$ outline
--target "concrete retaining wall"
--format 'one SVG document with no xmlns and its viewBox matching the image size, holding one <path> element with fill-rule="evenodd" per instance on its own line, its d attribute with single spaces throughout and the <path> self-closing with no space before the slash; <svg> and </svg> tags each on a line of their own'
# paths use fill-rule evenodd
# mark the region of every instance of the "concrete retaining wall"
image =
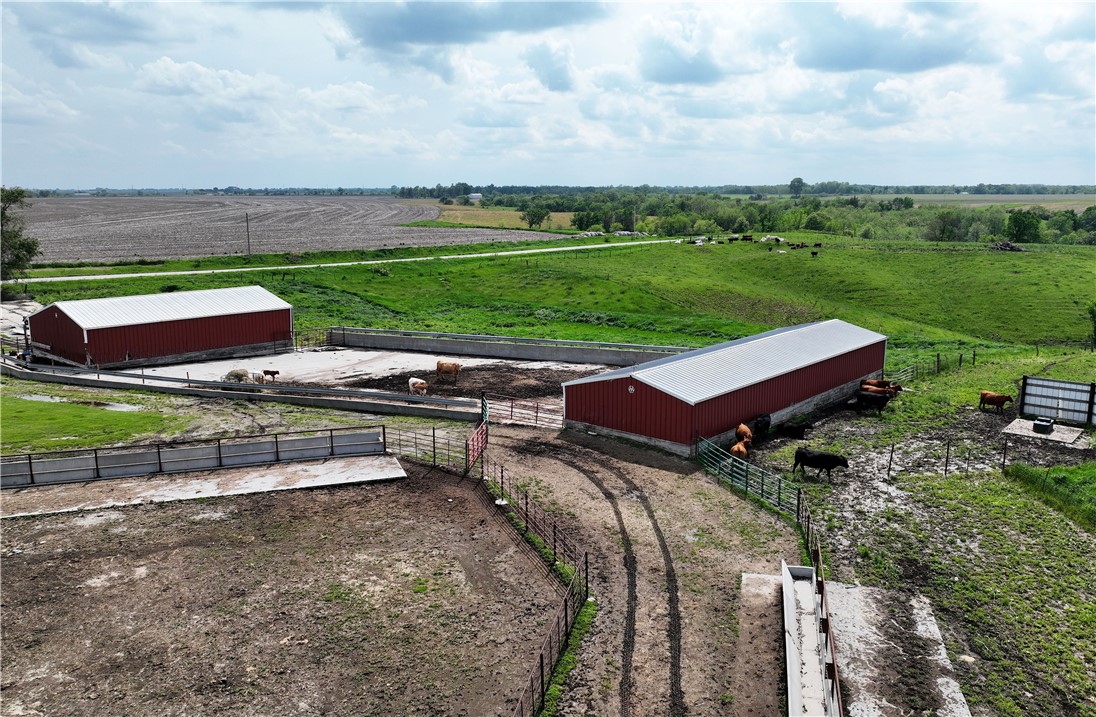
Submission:
<svg viewBox="0 0 1096 717">
<path fill-rule="evenodd" d="M 121 477 L 206 470 L 219 468 L 285 462 L 337 456 L 384 454 L 385 446 L 381 430 L 369 430 L 283 438 L 278 435 L 247 440 L 219 441 L 215 444 L 193 445 L 173 447 L 142 447 L 130 450 L 120 449 L 116 451 L 94 450 L 89 454 L 51 458 L 31 455 L 0 464 L 0 488 L 98 480 Z"/>
<path fill-rule="evenodd" d="M 378 330 L 347 327 L 331 327 L 328 331 L 328 342 L 334 345 L 379 350 L 394 350 L 447 355 L 476 356 L 509 359 L 556 361 L 572 363 L 591 363 L 615 366 L 629 366 L 691 350 L 687 348 L 537 339 L 481 335 L 446 334 L 421 332 L 382 332 Z"/>
</svg>

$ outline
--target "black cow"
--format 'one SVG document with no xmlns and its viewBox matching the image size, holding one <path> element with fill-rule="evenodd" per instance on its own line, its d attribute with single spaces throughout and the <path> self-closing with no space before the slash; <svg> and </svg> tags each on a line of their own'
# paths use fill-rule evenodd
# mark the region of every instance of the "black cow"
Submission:
<svg viewBox="0 0 1096 717">
<path fill-rule="evenodd" d="M 771 415 L 767 413 L 762 413 L 756 417 L 747 424 L 752 434 L 752 439 L 755 444 L 764 439 L 767 435 L 771 426 Z"/>
<path fill-rule="evenodd" d="M 807 467 L 817 468 L 819 479 L 823 470 L 827 471 L 827 478 L 831 480 L 831 472 L 833 468 L 840 467 L 848 468 L 848 460 L 843 456 L 814 450 L 800 446 L 795 453 L 795 460 L 792 471 L 793 475 L 799 467 L 803 466 L 803 472 L 805 477 Z"/>
<path fill-rule="evenodd" d="M 807 431 L 814 427 L 810 422 L 803 422 L 801 423 L 788 423 L 780 425 L 777 430 L 780 435 L 792 438 L 803 439 Z"/>
<path fill-rule="evenodd" d="M 865 408 L 875 408 L 880 414 L 892 398 L 892 395 L 870 393 L 863 391 L 858 391 L 856 397 L 856 406 L 857 410 L 861 410 Z"/>
</svg>

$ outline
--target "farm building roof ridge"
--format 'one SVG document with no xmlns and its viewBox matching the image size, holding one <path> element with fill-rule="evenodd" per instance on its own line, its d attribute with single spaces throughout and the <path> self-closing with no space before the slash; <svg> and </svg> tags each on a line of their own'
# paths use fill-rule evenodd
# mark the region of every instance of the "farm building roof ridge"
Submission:
<svg viewBox="0 0 1096 717">
<path fill-rule="evenodd" d="M 857 349 L 886 340 L 886 336 L 837 319 L 780 328 L 766 332 L 568 382 L 563 386 L 631 377 L 691 405 L 697 404 L 728 392 L 752 385 Z"/>
<path fill-rule="evenodd" d="M 261 286 L 236 287 L 143 295 L 63 301 L 58 301 L 41 311 L 46 311 L 53 307 L 59 308 L 84 330 L 202 318 L 232 314 L 254 313 L 274 310 L 291 309 L 291 305 Z"/>
</svg>

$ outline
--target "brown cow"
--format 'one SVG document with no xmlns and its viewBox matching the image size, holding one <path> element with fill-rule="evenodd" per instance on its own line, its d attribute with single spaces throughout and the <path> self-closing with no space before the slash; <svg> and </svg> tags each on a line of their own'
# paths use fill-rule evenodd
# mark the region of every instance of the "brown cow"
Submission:
<svg viewBox="0 0 1096 717">
<path fill-rule="evenodd" d="M 752 441 L 752 432 L 748 426 L 744 424 L 739 424 L 735 431 L 736 439 L 739 442 L 746 440 Z"/>
<path fill-rule="evenodd" d="M 269 377 L 272 383 L 275 382 L 277 377 L 280 373 L 278 370 L 263 370 L 262 373 L 265 377 Z"/>
<path fill-rule="evenodd" d="M 861 385 L 860 390 L 861 392 L 878 395 L 884 395 L 893 398 L 898 392 L 898 388 L 881 388 L 869 385 Z"/>
<path fill-rule="evenodd" d="M 1013 402 L 1013 398 L 1009 395 L 999 394 L 990 391 L 982 390 L 980 393 L 979 410 L 983 410 L 986 405 L 997 407 L 998 414 L 1002 411 L 1005 403 Z"/>
<path fill-rule="evenodd" d="M 462 367 L 460 363 L 452 361 L 443 361 L 439 360 L 436 365 L 436 376 L 439 377 L 443 375 L 451 375 L 453 378 L 453 382 L 455 383 Z"/>
<path fill-rule="evenodd" d="M 879 388 L 888 388 L 892 387 L 892 383 L 890 380 L 882 379 L 862 379 L 860 385 L 863 386 L 871 386 Z"/>
<path fill-rule="evenodd" d="M 749 439 L 744 439 L 734 444 L 731 449 L 730 453 L 734 457 L 744 461 L 748 460 L 748 454 L 751 442 Z"/>
</svg>

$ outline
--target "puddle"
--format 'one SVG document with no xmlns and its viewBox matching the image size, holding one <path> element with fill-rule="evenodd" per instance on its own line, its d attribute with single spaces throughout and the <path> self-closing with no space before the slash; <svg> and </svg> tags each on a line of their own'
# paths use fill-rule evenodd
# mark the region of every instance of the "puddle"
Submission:
<svg viewBox="0 0 1096 717">
<path fill-rule="evenodd" d="M 20 394 L 14 397 L 32 401 L 51 402 L 64 402 L 101 408 L 108 410 L 131 412 L 143 410 L 141 406 L 137 406 L 129 404 L 115 403 L 98 401 L 76 400 L 72 400 L 49 396 Z"/>
</svg>

